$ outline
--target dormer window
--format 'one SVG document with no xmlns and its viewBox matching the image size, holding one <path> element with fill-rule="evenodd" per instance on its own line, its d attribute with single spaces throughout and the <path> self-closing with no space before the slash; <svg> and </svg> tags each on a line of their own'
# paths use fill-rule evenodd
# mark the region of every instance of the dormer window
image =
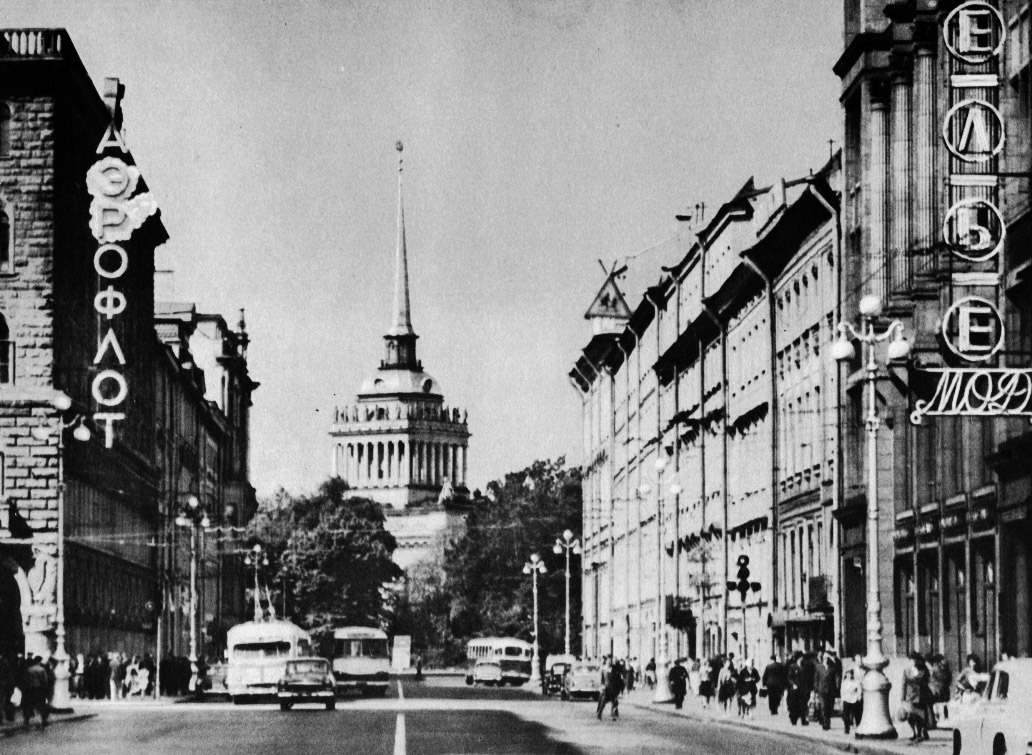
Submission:
<svg viewBox="0 0 1032 755">
<path fill-rule="evenodd" d="M 423 392 L 428 394 L 432 392 L 433 388 L 433 381 L 428 378 L 422 381 L 421 388 Z"/>
</svg>

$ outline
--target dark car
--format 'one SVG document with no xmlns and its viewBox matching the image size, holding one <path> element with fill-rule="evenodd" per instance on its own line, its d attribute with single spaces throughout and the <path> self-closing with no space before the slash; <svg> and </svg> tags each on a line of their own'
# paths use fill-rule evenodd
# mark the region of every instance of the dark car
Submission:
<svg viewBox="0 0 1032 755">
<path fill-rule="evenodd" d="M 277 695 L 281 710 L 289 710 L 295 703 L 314 702 L 325 703 L 327 710 L 335 710 L 335 680 L 328 661 L 321 658 L 305 658 L 287 661 L 285 671 L 277 686 Z"/>
</svg>

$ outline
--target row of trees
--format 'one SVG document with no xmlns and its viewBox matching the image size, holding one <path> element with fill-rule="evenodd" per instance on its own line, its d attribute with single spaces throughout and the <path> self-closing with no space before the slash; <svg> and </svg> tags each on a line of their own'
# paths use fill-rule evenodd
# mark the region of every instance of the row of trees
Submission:
<svg viewBox="0 0 1032 755">
<path fill-rule="evenodd" d="M 404 575 L 392 561 L 396 540 L 387 530 L 381 505 L 366 498 L 350 497 L 346 483 L 338 477 L 326 481 L 313 496 L 293 496 L 282 490 L 264 504 L 248 528 L 249 543 L 260 542 L 270 556 L 269 582 L 274 602 L 286 605 L 288 616 L 318 637 L 346 624 L 382 625 L 392 634 L 412 635 L 415 648 L 429 665 L 461 664 L 467 640 L 479 636 L 514 636 L 532 639 L 532 580 L 521 571 L 532 552 L 540 554 L 550 571 L 538 578 L 541 652 L 562 652 L 565 632 L 565 556 L 552 554 L 553 543 L 565 529 L 581 533 L 581 477 L 579 468 L 568 468 L 563 458 L 552 461 L 539 461 L 488 485 L 486 497 L 475 493 L 460 535 L 442 544 L 444 558 L 417 564 Z M 571 628 L 573 648 L 579 647 L 580 563 L 576 555 L 571 563 Z"/>
</svg>

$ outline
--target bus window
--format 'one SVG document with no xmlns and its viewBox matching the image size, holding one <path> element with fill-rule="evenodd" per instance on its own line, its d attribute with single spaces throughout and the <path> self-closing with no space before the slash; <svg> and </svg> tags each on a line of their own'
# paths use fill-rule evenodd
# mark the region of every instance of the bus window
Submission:
<svg viewBox="0 0 1032 755">
<path fill-rule="evenodd" d="M 506 656 L 515 656 L 517 657 L 525 655 L 523 649 L 516 647 L 507 647 L 503 649 Z"/>
<path fill-rule="evenodd" d="M 237 659 L 261 659 L 283 657 L 289 656 L 291 643 L 286 641 L 277 641 L 279 642 L 259 643 L 244 643 L 234 646 L 232 650 L 233 657 Z"/>
<path fill-rule="evenodd" d="M 309 641 L 302 638 L 298 642 L 298 653 L 299 657 L 307 657 L 312 655 L 312 649 L 311 645 Z"/>
<path fill-rule="evenodd" d="M 355 658 L 359 657 L 374 658 L 389 658 L 387 647 L 387 640 L 383 639 L 335 639 L 334 644 L 334 658 Z"/>
</svg>

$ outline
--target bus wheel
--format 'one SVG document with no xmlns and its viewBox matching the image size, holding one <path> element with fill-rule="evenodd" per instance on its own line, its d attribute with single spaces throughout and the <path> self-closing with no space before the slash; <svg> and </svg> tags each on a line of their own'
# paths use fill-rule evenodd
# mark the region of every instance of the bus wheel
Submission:
<svg viewBox="0 0 1032 755">
<path fill-rule="evenodd" d="M 281 702 L 280 703 L 280 707 L 281 711 L 289 711 L 293 705 L 289 702 L 283 701 Z"/>
<path fill-rule="evenodd" d="M 473 681 L 472 677 L 467 676 L 465 679 L 465 682 L 467 686 L 471 686 L 473 685 Z"/>
<path fill-rule="evenodd" d="M 331 711 L 335 710 L 335 700 L 331 700 L 327 702 L 326 703 L 326 709 L 327 711 Z"/>
</svg>

